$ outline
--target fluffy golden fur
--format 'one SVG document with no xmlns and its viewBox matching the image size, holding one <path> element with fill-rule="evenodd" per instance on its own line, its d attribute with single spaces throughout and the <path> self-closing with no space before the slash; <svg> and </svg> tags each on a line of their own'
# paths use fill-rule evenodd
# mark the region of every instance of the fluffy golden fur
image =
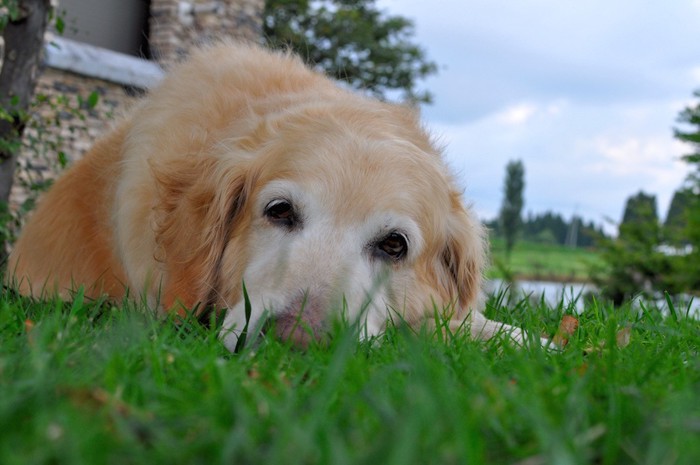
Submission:
<svg viewBox="0 0 700 465">
<path fill-rule="evenodd" d="M 216 308 L 226 312 L 221 337 L 231 349 L 245 323 L 241 284 L 246 283 L 252 306 L 251 327 L 259 327 L 267 317 L 277 322 L 277 334 L 303 346 L 341 312 L 351 319 L 361 319 L 367 334 L 379 334 L 389 319 L 398 317 L 415 326 L 433 319 L 435 308 L 448 309 L 456 325 L 471 316 L 472 333 L 488 338 L 504 326 L 484 319 L 477 309 L 485 257 L 484 230 L 462 199 L 440 155 L 412 109 L 384 103 L 345 90 L 290 55 L 244 45 L 220 44 L 200 50 L 178 67 L 109 134 L 59 179 L 40 202 L 12 251 L 8 266 L 13 283 L 24 293 L 39 296 L 57 294 L 66 297 L 81 284 L 88 296 L 142 297 L 163 311 Z M 518 340 L 523 335 L 507 326 Z"/>
</svg>

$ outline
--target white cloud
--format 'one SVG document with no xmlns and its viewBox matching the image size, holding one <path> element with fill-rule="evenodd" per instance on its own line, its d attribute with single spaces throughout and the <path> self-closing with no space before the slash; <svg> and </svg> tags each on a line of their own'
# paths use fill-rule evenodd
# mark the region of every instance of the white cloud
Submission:
<svg viewBox="0 0 700 465">
<path fill-rule="evenodd" d="M 619 220 L 626 198 L 642 189 L 657 196 L 659 214 L 664 215 L 673 192 L 681 184 L 689 169 L 679 158 L 689 149 L 672 137 L 671 129 L 678 105 L 666 101 L 626 106 L 575 105 L 565 100 L 514 105 L 501 112 L 470 122 L 433 125 L 433 130 L 447 146 L 446 153 L 448 161 L 457 172 L 460 184 L 466 188 L 465 194 L 482 218 L 492 218 L 498 211 L 502 198 L 502 186 L 505 164 L 512 159 L 522 159 L 526 169 L 526 211 L 540 213 L 548 210 L 568 215 L 574 212 L 600 223 L 605 217 Z"/>
<path fill-rule="evenodd" d="M 613 140 L 605 136 L 600 136 L 592 141 L 591 147 L 595 153 L 599 154 L 601 158 L 587 166 L 591 172 L 604 172 L 624 176 L 637 175 L 642 174 L 654 177 L 662 176 L 667 172 L 677 172 L 679 167 L 677 163 L 679 158 L 687 149 L 683 144 L 669 137 L 658 136 L 645 138 L 635 137 L 628 137 L 624 139 Z"/>
<path fill-rule="evenodd" d="M 508 108 L 504 111 L 496 115 L 496 120 L 502 124 L 509 125 L 522 125 L 528 122 L 537 113 L 538 109 L 535 105 L 528 103 L 523 103 Z"/>
<path fill-rule="evenodd" d="M 696 66 L 691 69 L 690 74 L 692 78 L 696 83 L 700 83 L 700 66 Z M 700 0 L 698 0 L 698 4 L 700 5 L 700 1 Z M 700 6 L 698 8 L 700 9 Z"/>
<path fill-rule="evenodd" d="M 564 111 L 568 104 L 568 102 L 561 99 L 550 103 L 546 107 L 546 112 L 550 115 L 554 116 L 558 115 Z"/>
</svg>

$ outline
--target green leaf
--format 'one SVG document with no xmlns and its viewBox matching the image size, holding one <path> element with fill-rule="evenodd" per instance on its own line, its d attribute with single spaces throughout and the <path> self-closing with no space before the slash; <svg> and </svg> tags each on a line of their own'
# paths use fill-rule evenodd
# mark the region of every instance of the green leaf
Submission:
<svg viewBox="0 0 700 465">
<path fill-rule="evenodd" d="M 90 109 L 94 109 L 97 104 L 99 100 L 99 94 L 95 91 L 93 91 L 89 96 L 87 100 L 87 104 Z"/>
<path fill-rule="evenodd" d="M 65 24 L 64 20 L 62 16 L 57 16 L 55 23 L 55 27 L 57 32 L 61 35 L 65 34 L 64 33 L 65 28 Z"/>
<path fill-rule="evenodd" d="M 59 151 L 58 154 L 58 161 L 61 167 L 61 168 L 65 168 L 67 165 L 68 161 L 65 152 L 61 151 Z"/>
</svg>

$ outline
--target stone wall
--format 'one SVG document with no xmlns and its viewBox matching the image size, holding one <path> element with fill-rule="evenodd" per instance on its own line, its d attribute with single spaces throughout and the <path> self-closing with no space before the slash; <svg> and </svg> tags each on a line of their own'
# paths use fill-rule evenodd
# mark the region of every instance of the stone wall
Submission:
<svg viewBox="0 0 700 465">
<path fill-rule="evenodd" d="M 261 38 L 262 13 L 265 0 L 232 0 L 222 1 L 200 0 L 181 1 L 165 0 L 151 0 L 150 35 L 149 41 L 151 53 L 156 60 L 165 65 L 181 59 L 193 45 L 201 44 L 223 37 L 228 37 L 240 40 L 260 42 Z"/>
<path fill-rule="evenodd" d="M 35 95 L 40 102 L 32 110 L 33 115 L 25 130 L 23 141 L 23 149 L 18 159 L 18 164 L 10 200 L 11 209 L 17 212 L 27 200 L 32 201 L 41 191 L 41 186 L 45 186 L 52 182 L 62 169 L 62 164 L 68 165 L 82 157 L 95 141 L 99 137 L 113 124 L 114 120 L 124 114 L 136 100 L 135 92 L 119 84 L 45 67 L 37 84 Z M 98 96 L 97 103 L 91 107 L 88 103 L 93 92 Z"/>
</svg>

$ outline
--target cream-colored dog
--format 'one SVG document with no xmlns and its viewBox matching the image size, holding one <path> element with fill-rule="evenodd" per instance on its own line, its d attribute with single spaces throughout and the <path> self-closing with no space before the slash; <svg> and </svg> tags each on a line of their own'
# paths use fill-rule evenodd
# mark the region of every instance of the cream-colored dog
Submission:
<svg viewBox="0 0 700 465">
<path fill-rule="evenodd" d="M 251 307 L 249 328 L 260 328 L 264 319 L 274 320 L 277 335 L 302 346 L 321 334 L 331 320 L 341 314 L 362 324 L 366 335 L 380 334 L 389 319 L 420 325 L 434 318 L 435 309 L 448 312 L 455 326 L 467 320 L 475 336 L 488 337 L 503 329 L 522 341 L 520 331 L 485 319 L 477 309 L 485 257 L 485 231 L 463 201 L 439 153 L 411 109 L 377 101 L 343 89 L 325 77 L 308 69 L 296 57 L 251 46 L 220 44 L 199 51 L 175 70 L 123 121 L 57 182 L 41 201 L 12 252 L 8 266 L 11 281 L 25 294 L 69 296 L 81 284 L 88 296 L 141 297 L 164 311 L 212 308 L 226 311 L 221 336 L 231 350 L 246 324 L 242 287 L 247 286 Z"/>
</svg>

